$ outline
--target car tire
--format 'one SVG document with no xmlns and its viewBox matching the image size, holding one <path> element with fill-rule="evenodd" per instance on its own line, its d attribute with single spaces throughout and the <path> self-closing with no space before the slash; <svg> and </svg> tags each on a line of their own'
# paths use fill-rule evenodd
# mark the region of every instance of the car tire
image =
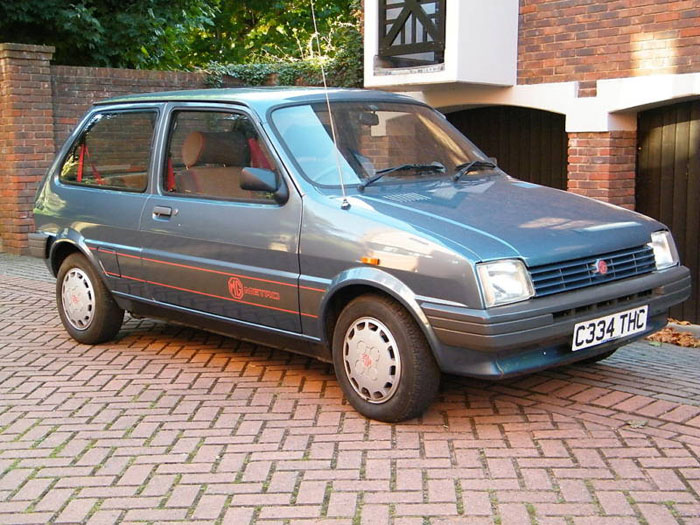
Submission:
<svg viewBox="0 0 700 525">
<path fill-rule="evenodd" d="M 91 345 L 100 343 L 113 339 L 118 332 L 123 322 L 124 312 L 116 303 L 100 277 L 90 263 L 82 254 L 75 253 L 68 256 L 62 263 L 57 274 L 56 289 L 57 306 L 61 320 L 67 332 L 78 342 Z"/>
<path fill-rule="evenodd" d="M 617 348 L 592 357 L 584 359 L 579 362 L 581 364 L 594 364 L 598 362 L 606 359 L 614 354 L 617 350 Z"/>
<path fill-rule="evenodd" d="M 420 416 L 436 397 L 440 382 L 440 371 L 425 337 L 411 315 L 396 301 L 381 295 L 367 294 L 352 300 L 340 313 L 333 333 L 333 359 L 337 379 L 348 401 L 359 412 L 369 418 L 386 422 L 397 422 Z"/>
</svg>

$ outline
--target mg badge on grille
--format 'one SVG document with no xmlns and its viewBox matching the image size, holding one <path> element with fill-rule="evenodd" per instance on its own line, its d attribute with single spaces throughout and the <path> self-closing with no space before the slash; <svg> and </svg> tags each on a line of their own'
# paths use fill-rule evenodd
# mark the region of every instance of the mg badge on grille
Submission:
<svg viewBox="0 0 700 525">
<path fill-rule="evenodd" d="M 593 266 L 592 271 L 594 274 L 605 275 L 608 273 L 608 265 L 606 261 L 602 259 L 597 259 L 599 260 L 596 260 Z"/>
</svg>

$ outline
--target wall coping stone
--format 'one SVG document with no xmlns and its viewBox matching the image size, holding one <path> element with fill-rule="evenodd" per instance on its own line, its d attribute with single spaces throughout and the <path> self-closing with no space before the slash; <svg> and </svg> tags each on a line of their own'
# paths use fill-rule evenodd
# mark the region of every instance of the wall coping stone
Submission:
<svg viewBox="0 0 700 525">
<path fill-rule="evenodd" d="M 55 47 L 51 46 L 36 45 L 12 43 L 0 43 L 0 59 L 5 59 L 9 58 L 31 60 L 50 61 L 55 51 Z"/>
</svg>

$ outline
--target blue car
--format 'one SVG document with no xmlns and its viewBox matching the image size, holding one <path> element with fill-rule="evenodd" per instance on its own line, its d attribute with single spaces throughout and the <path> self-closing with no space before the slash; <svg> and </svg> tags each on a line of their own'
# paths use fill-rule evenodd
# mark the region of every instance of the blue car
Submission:
<svg viewBox="0 0 700 525">
<path fill-rule="evenodd" d="M 116 337 L 125 314 L 163 319 L 312 356 L 333 364 L 346 399 L 362 414 L 381 421 L 400 421 L 420 415 L 437 395 L 441 373 L 497 379 L 580 361 L 594 362 L 608 357 L 619 347 L 665 326 L 669 308 L 690 296 L 690 271 L 681 266 L 672 236 L 662 223 L 619 207 L 511 178 L 433 109 L 406 96 L 361 90 L 297 88 L 259 88 L 172 92 L 120 97 L 95 104 L 61 149 L 38 190 L 34 210 L 37 232 L 30 234 L 31 253 L 46 260 L 57 281 L 58 311 L 67 332 L 80 343 L 97 344 Z"/>
</svg>

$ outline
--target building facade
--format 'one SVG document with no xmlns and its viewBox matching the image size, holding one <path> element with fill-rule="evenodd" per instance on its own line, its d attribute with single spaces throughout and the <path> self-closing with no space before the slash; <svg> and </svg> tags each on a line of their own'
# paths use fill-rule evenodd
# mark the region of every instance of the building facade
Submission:
<svg viewBox="0 0 700 525">
<path fill-rule="evenodd" d="M 438 108 L 489 155 L 497 158 L 502 168 L 519 178 L 559 188 L 636 210 L 659 219 L 672 229 L 684 263 L 692 269 L 696 283 L 700 277 L 698 241 L 700 230 L 700 3 L 695 0 L 423 0 L 374 0 L 365 2 L 365 87 L 405 92 Z M 673 316 L 700 322 L 700 294 L 696 291 L 692 299 L 672 312 Z"/>
</svg>

